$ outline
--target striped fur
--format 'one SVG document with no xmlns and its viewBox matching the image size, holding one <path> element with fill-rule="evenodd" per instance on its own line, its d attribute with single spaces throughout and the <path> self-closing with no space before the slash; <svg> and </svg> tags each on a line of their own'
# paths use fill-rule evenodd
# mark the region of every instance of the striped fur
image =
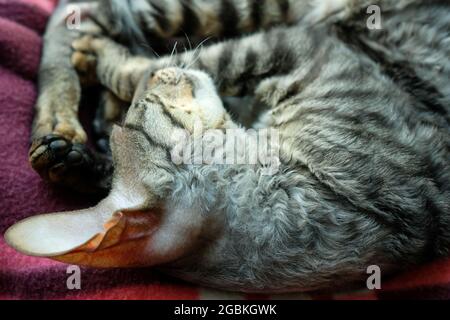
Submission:
<svg viewBox="0 0 450 320">
<path fill-rule="evenodd" d="M 450 6 L 444 1 L 379 1 L 383 10 L 383 29 L 372 31 L 365 28 L 367 1 L 222 0 L 208 1 L 192 0 L 172 1 L 139 0 L 127 2 L 125 10 L 118 10 L 125 2 L 112 1 L 109 20 L 101 16 L 101 11 L 91 13 L 99 23 L 122 23 L 123 27 L 104 25 L 103 30 L 114 30 L 110 37 L 117 40 L 124 29 L 129 36 L 126 48 L 106 37 L 85 36 L 74 42 L 75 54 L 71 59 L 79 70 L 90 58 L 93 62 L 88 71 L 96 74 L 99 82 L 118 97 L 131 104 L 122 128 L 115 128 L 111 140 L 115 167 L 113 193 L 124 188 L 140 194 L 145 189 L 146 206 L 163 206 L 179 224 L 185 223 L 200 235 L 192 240 L 197 249 L 166 265 L 164 270 L 191 281 L 224 289 L 257 292 L 306 291 L 364 282 L 368 265 L 377 264 L 386 274 L 434 258 L 448 255 L 450 247 L 450 89 L 447 82 L 450 77 Z M 273 127 L 279 130 L 281 139 L 281 169 L 275 176 L 263 176 L 262 166 L 176 165 L 170 161 L 170 149 L 176 143 L 173 133 L 184 128 L 190 129 L 196 119 L 203 122 L 205 128 L 225 129 L 239 126 L 220 103 L 208 104 L 195 94 L 200 86 L 212 97 L 252 97 L 252 103 L 238 106 L 236 113 L 251 113 L 253 128 Z M 159 58 L 132 55 L 138 42 L 177 36 L 183 33 L 202 38 L 209 36 L 228 38 L 202 48 Z"/>
</svg>

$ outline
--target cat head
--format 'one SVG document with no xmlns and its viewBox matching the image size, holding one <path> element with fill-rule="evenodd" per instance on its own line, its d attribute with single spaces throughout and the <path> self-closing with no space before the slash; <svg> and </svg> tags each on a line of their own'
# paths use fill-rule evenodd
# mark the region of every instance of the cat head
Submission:
<svg viewBox="0 0 450 320">
<path fill-rule="evenodd" d="M 37 215 L 18 222 L 6 231 L 5 240 L 14 248 L 28 255 L 46 257 L 73 264 L 103 267 L 151 266 L 170 262 L 183 257 L 199 247 L 199 241 L 205 229 L 213 230 L 214 218 L 206 212 L 207 201 L 214 201 L 205 194 L 212 192 L 213 186 L 199 192 L 189 187 L 189 182 L 183 185 L 179 178 L 186 169 L 172 162 L 170 149 L 180 140 L 176 132 L 194 132 L 194 122 L 199 121 L 206 127 L 216 127 L 223 122 L 224 109 L 211 80 L 206 74 L 197 71 L 168 68 L 150 75 L 143 80 L 122 126 L 114 126 L 110 139 L 114 165 L 112 189 L 107 197 L 94 207 L 83 210 Z"/>
</svg>

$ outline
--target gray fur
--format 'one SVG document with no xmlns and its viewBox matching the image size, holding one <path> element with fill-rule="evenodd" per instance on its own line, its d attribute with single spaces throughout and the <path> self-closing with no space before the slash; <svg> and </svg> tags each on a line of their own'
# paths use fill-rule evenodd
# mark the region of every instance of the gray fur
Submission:
<svg viewBox="0 0 450 320">
<path fill-rule="evenodd" d="M 444 1 L 380 1 L 385 10 L 382 31 L 368 31 L 360 26 L 366 22 L 357 14 L 367 4 L 363 1 L 347 1 L 343 10 L 317 19 L 314 7 L 320 1 L 289 1 L 290 15 L 280 10 L 271 21 L 266 19 L 262 10 L 258 26 L 244 23 L 246 18 L 237 15 L 235 32 L 250 31 L 254 33 L 208 46 L 198 52 L 191 51 L 159 59 L 148 59 L 142 64 L 112 46 L 97 50 L 98 65 L 96 71 L 100 82 L 123 100 L 133 101 L 124 123 L 127 144 L 111 141 L 115 166 L 114 189 L 125 185 L 131 190 L 146 189 L 148 204 L 161 206 L 181 223 L 185 212 L 202 227 L 200 235 L 191 241 L 194 248 L 177 260 L 168 262 L 161 269 L 191 281 L 224 289 L 257 292 L 303 291 L 324 289 L 353 283 L 363 285 L 368 265 L 376 264 L 387 274 L 439 257 L 448 256 L 450 247 L 450 88 L 448 84 L 450 77 L 450 6 Z M 169 106 L 156 106 L 150 95 L 165 96 L 156 90 L 136 93 L 138 80 L 148 81 L 150 73 L 173 65 L 201 70 L 210 76 L 222 96 L 253 96 L 255 103 L 241 107 L 254 115 L 253 127 L 276 127 L 281 133 L 281 168 L 275 176 L 262 176 L 262 166 L 175 165 L 165 156 L 173 143 L 167 137 L 175 128 L 163 110 Z M 348 36 L 371 48 L 389 65 L 405 65 L 415 76 L 387 75 L 385 66 L 364 51 L 342 38 L 336 30 L 341 25 L 353 28 L 356 34 Z M 420 79 L 435 90 L 432 98 L 442 110 L 432 109 L 419 89 L 405 87 L 410 79 Z M 169 20 L 173 34 L 182 26 L 183 20 Z M 217 35 L 226 34 L 229 30 L 220 27 L 207 30 Z M 121 15 L 122 23 L 131 27 L 130 15 Z M 177 8 L 177 1 L 168 1 L 166 9 Z M 192 33 L 203 36 L 201 27 Z M 272 28 L 272 24 L 287 24 Z"/>
</svg>

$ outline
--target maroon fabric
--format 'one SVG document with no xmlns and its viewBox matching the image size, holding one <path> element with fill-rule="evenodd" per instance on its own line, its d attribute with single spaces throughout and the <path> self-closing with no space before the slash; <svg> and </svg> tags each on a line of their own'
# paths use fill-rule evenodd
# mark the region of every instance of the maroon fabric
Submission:
<svg viewBox="0 0 450 320">
<path fill-rule="evenodd" d="M 96 200 L 84 198 L 47 185 L 29 166 L 27 156 L 31 123 L 36 94 L 35 80 L 39 62 L 42 41 L 41 36 L 53 2 L 49 0 L 0 0 L 0 232 L 2 236 L 7 227 L 21 219 L 38 213 L 51 212 L 83 207 L 93 204 Z M 224 298 L 269 298 L 265 296 L 224 295 L 213 291 L 203 290 L 157 274 L 152 269 L 132 269 L 112 270 L 82 269 L 81 290 L 69 291 L 66 286 L 66 265 L 53 261 L 25 256 L 8 247 L 1 235 L 0 240 L 0 299 L 174 299 L 179 298 L 190 299 L 219 297 Z M 293 296 L 300 298 L 361 299 L 424 298 L 450 299 L 450 260 L 436 262 L 390 280 L 382 282 L 383 290 L 339 293 L 325 297 Z"/>
</svg>

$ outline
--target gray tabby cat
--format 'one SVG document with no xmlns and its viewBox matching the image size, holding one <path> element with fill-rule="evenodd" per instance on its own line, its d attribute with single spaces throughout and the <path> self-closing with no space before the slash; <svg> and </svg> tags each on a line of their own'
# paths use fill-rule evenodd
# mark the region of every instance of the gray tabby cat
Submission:
<svg viewBox="0 0 450 320">
<path fill-rule="evenodd" d="M 369 30 L 366 26 L 368 1 L 198 0 L 142 1 L 112 2 L 101 9 L 95 4 L 85 6 L 89 17 L 79 31 L 68 31 L 56 12 L 47 32 L 30 161 L 41 174 L 51 180 L 94 191 L 109 187 L 108 173 L 111 169 L 106 156 L 100 157 L 85 148 L 86 136 L 76 117 L 80 92 L 76 68 L 83 83 L 99 83 L 107 89 L 105 109 L 117 115 L 119 104 L 131 105 L 121 126 L 114 126 L 110 139 L 114 169 L 109 196 L 92 209 L 31 217 L 9 228 L 5 239 L 14 247 L 27 254 L 50 257 L 62 261 L 100 267 L 123 266 L 158 266 L 165 271 L 192 282 L 223 289 L 253 292 L 279 292 L 321 290 L 354 284 L 364 286 L 367 266 L 379 265 L 384 275 L 449 254 L 450 242 L 450 59 L 450 5 L 445 1 L 374 1 L 382 7 L 382 30 Z M 177 133 L 187 131 L 197 140 L 204 140 L 206 129 L 237 129 L 244 114 L 251 128 L 275 128 L 280 136 L 279 169 L 272 175 L 264 174 L 265 165 L 174 164 L 171 152 L 178 142 Z M 149 39 L 175 37 L 183 31 L 197 37 L 216 36 L 231 38 L 202 48 L 160 58 L 137 55 L 139 44 Z M 229 114 L 219 97 L 248 97 Z M 204 131 L 196 135 L 195 124 L 200 123 Z"/>
</svg>

